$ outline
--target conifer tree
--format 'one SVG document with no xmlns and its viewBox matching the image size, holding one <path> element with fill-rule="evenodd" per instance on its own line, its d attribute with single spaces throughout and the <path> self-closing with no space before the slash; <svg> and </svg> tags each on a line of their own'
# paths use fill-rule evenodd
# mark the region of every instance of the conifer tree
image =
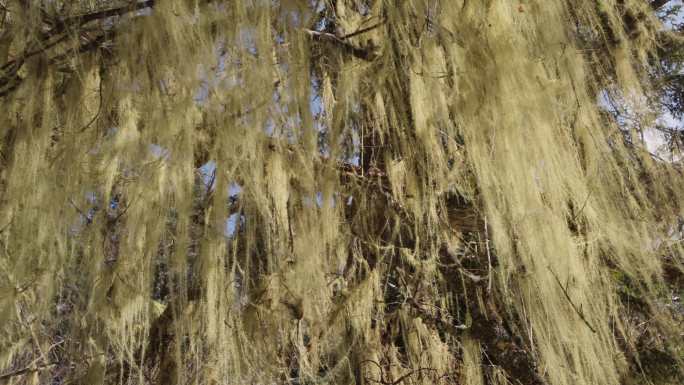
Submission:
<svg viewBox="0 0 684 385">
<path fill-rule="evenodd" d="M 71 0 L 0 0 L 0 384 L 497 384 L 682 384 L 684 355 L 682 247 L 684 203 L 681 155 L 683 98 L 682 41 L 676 2 L 664 0 Z M 668 144 L 654 151 L 653 141 Z"/>
</svg>

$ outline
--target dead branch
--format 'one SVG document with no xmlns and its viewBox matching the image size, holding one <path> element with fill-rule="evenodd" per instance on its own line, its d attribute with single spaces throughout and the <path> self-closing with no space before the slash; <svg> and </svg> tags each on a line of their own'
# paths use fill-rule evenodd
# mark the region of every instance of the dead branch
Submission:
<svg viewBox="0 0 684 385">
<path fill-rule="evenodd" d="M 575 312 L 577 313 L 580 318 L 591 331 L 596 334 L 597 332 L 595 328 L 591 325 L 585 317 L 583 312 L 581 308 L 578 308 L 572 300 L 568 292 L 566 287 L 563 286 L 555 272 L 548 266 L 549 271 L 551 272 L 559 286 L 563 292 L 566 298 Z"/>
<path fill-rule="evenodd" d="M 0 382 L 5 383 L 9 381 L 14 377 L 32 373 L 46 369 L 54 366 L 58 364 L 57 362 L 50 362 L 50 363 L 27 367 L 3 374 L 0 375 Z"/>
<path fill-rule="evenodd" d="M 306 29 L 302 30 L 311 37 L 313 41 L 326 42 L 333 44 L 342 49 L 342 51 L 355 57 L 367 61 L 371 61 L 375 59 L 377 55 L 374 51 L 372 47 L 364 48 L 360 48 L 341 38 L 332 33 L 322 32 Z M 346 39 L 350 35 L 343 37 Z"/>
</svg>

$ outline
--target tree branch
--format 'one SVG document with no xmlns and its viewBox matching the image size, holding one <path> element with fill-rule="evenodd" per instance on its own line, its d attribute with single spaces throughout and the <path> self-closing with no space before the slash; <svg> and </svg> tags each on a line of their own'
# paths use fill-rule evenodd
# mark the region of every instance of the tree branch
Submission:
<svg viewBox="0 0 684 385">
<path fill-rule="evenodd" d="M 307 29 L 302 30 L 309 35 L 314 41 L 318 41 L 331 43 L 341 48 L 344 52 L 352 55 L 353 56 L 366 61 L 371 61 L 376 58 L 377 55 L 371 47 L 367 48 L 360 48 L 331 33 L 315 31 Z M 344 39 L 362 32 L 355 32 L 344 37 Z M 374 28 L 378 26 L 373 26 Z"/>
<path fill-rule="evenodd" d="M 16 74 L 28 58 L 42 53 L 66 40 L 68 35 L 67 33 L 71 28 L 82 26 L 92 21 L 104 19 L 115 16 L 120 16 L 143 9 L 154 7 L 156 0 L 147 0 L 125 6 L 103 10 L 86 14 L 74 16 L 53 23 L 54 27 L 50 30 L 41 36 L 39 43 L 40 48 L 31 50 L 27 50 L 19 57 L 4 64 L 0 69 L 3 73 L 0 77 L 0 86 L 10 85 L 5 88 L 0 90 L 0 97 L 4 97 L 17 88 L 22 79 Z M 101 34 L 91 41 L 81 45 L 75 50 L 79 53 L 87 52 L 98 47 L 105 41 L 112 38 L 115 34 L 112 30 Z M 51 65 L 66 58 L 69 53 L 64 53 L 49 60 Z M 58 37 L 53 41 L 49 41 L 55 37 Z"/>
<path fill-rule="evenodd" d="M 55 361 L 50 363 L 38 365 L 34 367 L 27 367 L 20 369 L 7 373 L 0 375 L 0 381 L 3 382 L 8 381 L 13 377 L 31 373 L 45 369 L 53 366 L 57 364 Z"/>
<path fill-rule="evenodd" d="M 372 30 L 384 24 L 385 22 L 384 20 L 365 28 L 362 28 L 350 33 L 339 38 L 340 40 L 344 40 L 364 33 Z"/>
<path fill-rule="evenodd" d="M 121 16 L 131 12 L 137 11 L 142 9 L 154 7 L 156 0 L 147 0 L 145 1 L 139 2 L 121 7 L 103 10 L 87 14 L 79 15 L 70 17 L 63 20 L 58 20 L 54 29 L 50 30 L 47 34 L 51 36 L 62 32 L 73 26 L 81 26 L 95 20 L 99 20 L 114 16 Z"/>
<path fill-rule="evenodd" d="M 552 269 L 548 267 L 549 271 L 551 272 L 564 294 L 566 298 L 572 307 L 575 312 L 577 313 L 580 318 L 592 332 L 596 334 L 597 332 L 595 329 L 588 321 L 585 317 L 583 311 L 575 305 L 568 293 L 566 288 L 563 286 L 558 277 Z"/>
<path fill-rule="evenodd" d="M 650 4 L 653 9 L 657 11 L 659 10 L 670 2 L 670 0 L 652 0 Z"/>
</svg>

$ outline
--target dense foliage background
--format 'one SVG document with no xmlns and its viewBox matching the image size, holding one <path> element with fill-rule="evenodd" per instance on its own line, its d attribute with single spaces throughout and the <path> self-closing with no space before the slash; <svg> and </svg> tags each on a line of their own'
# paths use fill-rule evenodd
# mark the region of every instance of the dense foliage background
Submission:
<svg viewBox="0 0 684 385">
<path fill-rule="evenodd" d="M 684 380 L 682 237 L 684 230 L 682 161 L 684 100 L 684 47 L 681 2 L 672 0 L 405 0 L 155 0 L 0 0 L 0 384 L 681 384 Z"/>
</svg>

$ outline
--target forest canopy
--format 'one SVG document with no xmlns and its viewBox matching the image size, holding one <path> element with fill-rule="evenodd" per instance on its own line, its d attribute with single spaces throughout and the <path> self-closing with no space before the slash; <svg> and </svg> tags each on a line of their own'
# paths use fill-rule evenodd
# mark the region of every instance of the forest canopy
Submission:
<svg viewBox="0 0 684 385">
<path fill-rule="evenodd" d="M 683 251 L 684 47 L 681 2 L 664 0 L 404 0 L 0 0 L 0 384 L 550 384 L 679 384 L 684 382 L 684 296 Z"/>
</svg>

